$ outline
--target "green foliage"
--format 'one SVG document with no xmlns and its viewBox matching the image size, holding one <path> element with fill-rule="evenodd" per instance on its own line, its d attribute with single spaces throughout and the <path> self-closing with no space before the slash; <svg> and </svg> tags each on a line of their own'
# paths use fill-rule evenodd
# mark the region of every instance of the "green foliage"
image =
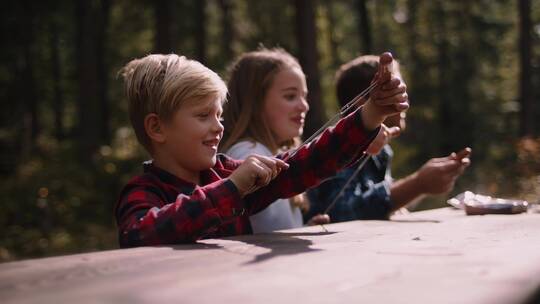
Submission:
<svg viewBox="0 0 540 304">
<path fill-rule="evenodd" d="M 129 128 L 119 128 L 111 146 L 103 146 L 91 156 L 90 163 L 81 157 L 77 148 L 70 142 L 58 142 L 50 138 L 40 138 L 42 152 L 38 155 L 33 155 L 20 164 L 10 178 L 1 184 L 0 190 L 4 197 L 0 219 L 0 225 L 5 228 L 0 232 L 0 259 L 5 260 L 23 257 L 64 254 L 85 251 L 115 248 L 117 243 L 113 212 L 113 208 L 120 189 L 131 177 L 141 172 L 142 153 L 139 149 L 133 134 Z"/>
</svg>

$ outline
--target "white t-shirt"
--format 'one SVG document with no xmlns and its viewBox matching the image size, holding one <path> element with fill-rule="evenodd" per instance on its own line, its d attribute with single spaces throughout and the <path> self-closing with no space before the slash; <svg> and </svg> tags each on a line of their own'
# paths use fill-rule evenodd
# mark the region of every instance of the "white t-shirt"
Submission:
<svg viewBox="0 0 540 304">
<path fill-rule="evenodd" d="M 254 233 L 263 233 L 278 230 L 302 227 L 303 225 L 303 221 L 301 212 L 299 208 L 291 206 L 289 199 L 278 199 L 263 210 L 254 215 L 250 216 L 250 222 Z M 256 154 L 264 156 L 273 156 L 270 150 L 262 144 L 249 141 L 240 141 L 229 148 L 226 152 L 226 154 L 235 159 L 244 159 L 253 154 Z"/>
</svg>

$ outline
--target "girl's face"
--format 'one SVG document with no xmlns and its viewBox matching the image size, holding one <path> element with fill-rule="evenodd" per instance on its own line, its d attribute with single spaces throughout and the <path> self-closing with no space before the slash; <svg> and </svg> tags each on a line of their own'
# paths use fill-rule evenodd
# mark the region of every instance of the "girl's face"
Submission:
<svg viewBox="0 0 540 304">
<path fill-rule="evenodd" d="M 275 139 L 278 144 L 285 142 L 301 135 L 303 131 L 304 122 L 306 114 L 310 107 L 306 101 L 307 91 L 306 79 L 302 71 L 298 68 L 284 68 L 276 74 L 270 87 L 264 99 L 263 118 L 276 138 Z"/>
</svg>

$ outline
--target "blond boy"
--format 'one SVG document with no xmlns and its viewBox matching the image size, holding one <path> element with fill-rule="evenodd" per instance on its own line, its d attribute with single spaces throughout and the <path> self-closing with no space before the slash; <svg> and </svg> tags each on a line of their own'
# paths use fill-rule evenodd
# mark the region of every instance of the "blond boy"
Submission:
<svg viewBox="0 0 540 304">
<path fill-rule="evenodd" d="M 317 184 L 323 179 L 333 175 L 340 169 L 356 160 L 369 147 L 369 152 L 376 153 L 382 145 L 379 135 L 380 125 L 385 118 L 408 108 L 407 95 L 400 81 L 381 69 L 378 79 L 382 84 L 363 108 L 342 119 L 335 127 L 326 131 L 314 142 L 304 147 L 286 162 L 282 160 L 286 155 L 279 155 L 275 158 L 254 155 L 243 161 L 233 160 L 216 152 L 223 133 L 223 126 L 221 122 L 222 106 L 226 98 L 227 88 L 219 76 L 198 62 L 171 54 L 167 55 L 151 55 L 130 62 L 124 67 L 123 72 L 131 122 L 139 141 L 151 155 L 152 161 L 144 163 L 144 174 L 132 178 L 121 192 L 115 211 L 119 232 L 120 246 L 125 247 L 193 242 L 201 238 L 226 236 L 251 233 L 249 216 L 260 211 L 277 199 L 291 197 Z M 381 68 L 392 62 L 391 55 L 383 55 L 381 59 Z M 379 140 L 370 145 L 376 136 Z"/>
</svg>

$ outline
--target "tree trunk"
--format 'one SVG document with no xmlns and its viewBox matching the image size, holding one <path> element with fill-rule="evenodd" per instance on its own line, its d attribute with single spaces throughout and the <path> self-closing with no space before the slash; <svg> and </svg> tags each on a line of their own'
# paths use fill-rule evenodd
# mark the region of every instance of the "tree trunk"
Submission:
<svg viewBox="0 0 540 304">
<path fill-rule="evenodd" d="M 64 98 L 61 79 L 61 65 L 60 58 L 59 37 L 57 21 L 52 19 L 50 26 L 50 35 L 51 59 L 52 67 L 53 89 L 53 96 L 54 129 L 54 133 L 57 140 L 59 141 L 63 140 L 65 135 L 64 130 L 63 118 L 64 114 Z"/>
<path fill-rule="evenodd" d="M 325 119 L 324 110 L 322 106 L 320 81 L 318 63 L 318 55 L 315 22 L 315 5 L 313 1 L 309 0 L 295 0 L 296 22 L 296 31 L 299 54 L 299 61 L 307 77 L 308 95 L 308 100 L 310 109 L 307 115 L 304 136 L 307 137 L 314 133 L 318 128 L 324 124 Z"/>
<path fill-rule="evenodd" d="M 222 41 L 223 57 L 226 63 L 227 62 L 231 61 L 234 55 L 232 46 L 234 37 L 234 30 L 231 22 L 232 18 L 232 2 L 229 0 L 220 0 L 219 3 L 221 8 L 222 14 Z"/>
<path fill-rule="evenodd" d="M 110 110 L 108 96 L 108 67 L 106 57 L 107 51 L 107 31 L 109 22 L 110 8 L 110 0 L 102 0 L 100 9 L 98 12 L 99 17 L 98 19 L 96 40 L 97 72 L 97 80 L 99 99 L 101 118 L 101 123 L 99 127 L 100 136 L 103 143 L 110 143 L 111 136 L 110 119 Z"/>
<path fill-rule="evenodd" d="M 358 32 L 360 36 L 360 40 L 362 43 L 362 48 L 363 54 L 371 54 L 373 50 L 371 32 L 369 17 L 369 13 L 366 4 L 367 0 L 356 0 L 355 5 L 356 3 L 358 15 Z"/>
<path fill-rule="evenodd" d="M 474 49 L 473 38 L 468 31 L 460 30 L 460 26 L 464 28 L 472 28 L 471 21 L 473 17 L 471 14 L 473 2 L 460 2 L 460 6 L 446 7 L 447 1 L 442 0 L 437 2 L 435 15 L 437 31 L 438 73 L 439 82 L 437 95 L 439 99 L 439 120 L 441 133 L 440 138 L 440 154 L 445 155 L 459 150 L 467 146 L 474 146 L 474 123 L 475 117 L 470 117 L 472 97 L 470 89 L 476 70 L 476 64 L 469 50 Z M 458 61 L 459 65 L 451 64 Z M 457 41 L 453 45 L 451 41 Z"/>
<path fill-rule="evenodd" d="M 81 157 L 84 159 L 90 159 L 91 155 L 98 147 L 100 143 L 99 133 L 99 128 L 95 127 L 101 125 L 99 112 L 100 106 L 98 88 L 98 75 L 96 49 L 96 34 L 94 25 L 96 17 L 94 8 L 90 1 L 79 1 L 77 4 L 77 10 L 76 15 L 78 24 L 77 41 L 78 67 L 77 71 L 78 77 L 78 109 L 79 125 L 77 130 L 79 143 L 81 150 Z"/>
<path fill-rule="evenodd" d="M 412 75 L 416 75 L 415 70 L 419 57 L 417 50 L 418 35 L 417 30 L 418 32 L 417 25 L 417 21 L 418 1 L 408 1 L 407 6 L 408 18 L 406 23 L 407 31 L 408 42 L 410 54 L 409 57 L 410 62 L 412 63 L 409 68 Z"/>
<path fill-rule="evenodd" d="M 425 62 L 425 60 L 418 51 L 419 38 L 418 29 L 418 18 L 417 18 L 420 1 L 407 1 L 407 9 L 408 17 L 404 27 L 406 27 L 407 43 L 409 50 L 408 62 L 404 62 L 407 67 L 407 73 L 411 77 L 404 80 L 412 85 L 408 87 L 408 94 L 414 98 L 414 96 L 418 96 L 422 88 L 431 87 L 428 83 L 429 79 L 422 76 L 429 70 L 429 66 Z M 414 105 L 426 105 L 428 101 L 424 98 L 414 99 Z"/>
<path fill-rule="evenodd" d="M 452 118 L 451 131 L 452 140 L 451 151 L 456 151 L 464 147 L 469 146 L 474 147 L 475 139 L 474 141 L 475 127 L 474 118 L 471 114 L 472 110 L 472 103 L 475 102 L 471 88 L 471 83 L 475 83 L 475 75 L 481 69 L 471 50 L 475 49 L 476 45 L 475 43 L 476 39 L 469 31 L 460 30 L 455 24 L 461 25 L 464 28 L 474 28 L 473 21 L 475 17 L 472 12 L 474 11 L 474 2 L 470 1 L 461 1 L 456 14 L 451 17 L 454 22 L 454 27 L 459 29 L 454 31 L 457 35 L 457 46 L 450 57 L 460 63 L 460 66 L 454 65 L 450 66 L 452 76 L 450 84 L 452 87 L 452 97 L 450 109 Z M 467 129 L 467 133 L 462 131 Z"/>
<path fill-rule="evenodd" d="M 27 15 L 26 19 L 22 22 L 24 30 L 23 47 L 23 51 L 24 65 L 22 75 L 21 89 L 20 91 L 23 96 L 25 107 L 25 112 L 23 120 L 25 125 L 24 129 L 26 134 L 23 148 L 24 152 L 23 154 L 31 152 L 36 146 L 36 140 L 40 131 L 40 126 L 38 112 L 38 95 L 36 92 L 36 83 L 34 71 L 35 64 L 33 59 L 35 58 L 34 50 L 35 28 L 34 24 L 35 20 L 35 12 L 31 1 L 23 1 L 23 8 Z"/>
<path fill-rule="evenodd" d="M 447 153 L 451 150 L 452 131 L 451 133 L 452 123 L 452 99 L 451 95 L 452 87 L 450 83 L 450 67 L 448 64 L 450 61 L 449 49 L 450 45 L 447 38 L 447 23 L 446 16 L 443 5 L 444 1 L 437 1 L 437 7 L 435 11 L 435 16 L 437 30 L 437 34 L 435 40 L 438 58 L 438 94 L 439 98 L 438 113 L 438 120 L 440 124 L 440 155 Z"/>
<path fill-rule="evenodd" d="M 532 99 L 531 84 L 531 16 L 531 5 L 530 0 L 519 0 L 519 57 L 520 61 L 519 92 L 519 98 L 521 106 L 520 117 L 520 136 L 532 136 L 534 132 L 534 124 L 533 120 L 534 116 L 534 111 Z"/>
<path fill-rule="evenodd" d="M 206 21 L 207 23 L 205 10 L 206 8 L 206 0 L 197 0 L 196 3 L 196 57 L 199 62 L 205 64 L 207 60 L 206 55 L 207 50 L 206 49 Z"/>
<path fill-rule="evenodd" d="M 154 0 L 155 30 L 155 52 L 158 53 L 167 54 L 173 52 L 172 26 L 172 0 Z"/>
<path fill-rule="evenodd" d="M 342 63 L 339 57 L 338 44 L 335 33 L 335 17 L 333 9 L 332 2 L 330 1 L 324 1 L 325 10 L 328 23 L 328 31 L 330 50 L 330 54 L 332 58 L 332 65 L 336 68 Z"/>
</svg>

